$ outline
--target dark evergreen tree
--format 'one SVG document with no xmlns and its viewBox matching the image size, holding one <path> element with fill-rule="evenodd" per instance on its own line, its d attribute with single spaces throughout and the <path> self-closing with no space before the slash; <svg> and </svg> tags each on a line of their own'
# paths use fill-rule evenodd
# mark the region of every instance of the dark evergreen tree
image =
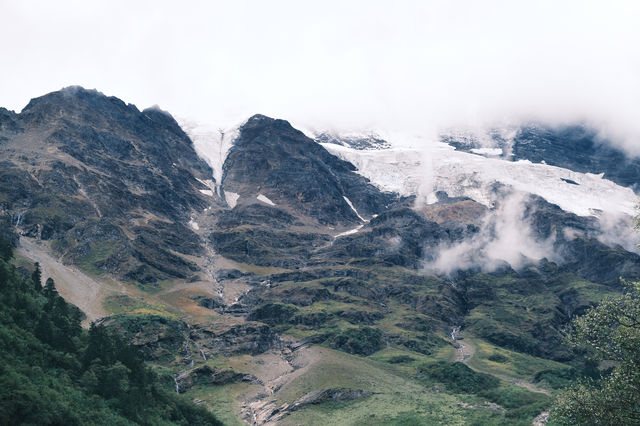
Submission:
<svg viewBox="0 0 640 426">
<path fill-rule="evenodd" d="M 13 248 L 10 239 L 2 235 L 0 235 L 0 259 L 7 261 L 12 257 L 13 253 Z"/>
<path fill-rule="evenodd" d="M 7 262 L 12 258 L 13 254 L 13 250 L 14 244 L 18 238 L 16 234 L 13 231 L 9 215 L 0 216 L 0 258 L 6 262 Z"/>
<path fill-rule="evenodd" d="M 49 300 L 54 300 L 58 294 L 56 287 L 55 289 L 55 284 L 53 279 L 49 277 L 46 281 L 45 284 L 44 289 L 44 293 L 45 297 Z"/>
<path fill-rule="evenodd" d="M 34 285 L 34 287 L 39 293 L 42 289 L 42 275 L 40 266 L 38 262 L 34 262 L 34 270 L 31 276 L 31 279 Z"/>
</svg>

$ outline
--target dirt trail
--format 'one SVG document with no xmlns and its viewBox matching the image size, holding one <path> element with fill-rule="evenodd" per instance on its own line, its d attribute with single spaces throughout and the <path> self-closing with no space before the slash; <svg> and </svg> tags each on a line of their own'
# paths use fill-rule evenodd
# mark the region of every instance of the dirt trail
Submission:
<svg viewBox="0 0 640 426">
<path fill-rule="evenodd" d="M 103 307 L 104 297 L 117 291 L 106 283 L 98 282 L 74 267 L 65 265 L 49 254 L 48 248 L 45 243 L 31 238 L 20 237 L 19 247 L 16 251 L 17 255 L 39 263 L 42 270 L 43 283 L 50 276 L 55 282 L 56 287 L 61 296 L 71 303 L 79 307 L 87 316 L 86 325 L 92 321 L 107 315 Z"/>
</svg>

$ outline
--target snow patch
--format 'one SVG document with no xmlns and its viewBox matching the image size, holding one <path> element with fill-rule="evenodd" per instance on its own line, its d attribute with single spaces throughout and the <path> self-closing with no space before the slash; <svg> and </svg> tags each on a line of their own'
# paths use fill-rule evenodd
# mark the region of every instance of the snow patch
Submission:
<svg viewBox="0 0 640 426">
<path fill-rule="evenodd" d="M 362 224 L 357 227 L 353 229 L 337 234 L 334 238 L 335 239 L 345 236 L 351 235 L 356 233 L 360 231 L 364 226 L 364 224 Z"/>
<path fill-rule="evenodd" d="M 345 201 L 354 212 L 361 221 L 366 222 L 368 221 L 361 216 L 360 215 L 350 200 L 345 196 L 343 196 L 343 198 Z"/>
<path fill-rule="evenodd" d="M 209 190 L 200 190 L 200 192 L 205 194 L 208 195 L 213 196 L 213 194 L 217 192 L 216 189 L 217 189 L 215 184 L 213 180 L 203 180 L 196 178 L 198 181 L 209 188 Z"/>
<path fill-rule="evenodd" d="M 232 209 L 236 206 L 237 202 L 240 197 L 240 195 L 236 193 L 229 191 L 225 191 L 225 198 L 227 203 Z"/>
<path fill-rule="evenodd" d="M 214 191 L 210 190 L 206 190 L 203 189 L 199 190 L 199 192 L 205 195 L 207 195 L 213 197 L 214 195 Z"/>
<path fill-rule="evenodd" d="M 191 219 L 188 224 L 192 229 L 197 231 L 198 230 L 200 229 L 198 223 Z"/>
<path fill-rule="evenodd" d="M 258 194 L 256 198 L 260 201 L 272 206 L 273 206 L 277 205 L 269 199 L 269 198 L 262 194 Z"/>
</svg>

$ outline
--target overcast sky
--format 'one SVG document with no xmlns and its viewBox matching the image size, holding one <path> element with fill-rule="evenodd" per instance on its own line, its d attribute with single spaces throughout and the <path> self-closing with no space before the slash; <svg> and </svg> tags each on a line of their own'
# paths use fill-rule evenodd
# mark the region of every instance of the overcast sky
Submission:
<svg viewBox="0 0 640 426">
<path fill-rule="evenodd" d="M 626 145 L 640 148 L 640 2 L 634 1 L 395 1 L 207 1 L 17 1 L 0 0 L 0 29 L 2 60 L 0 64 L 0 105 L 19 112 L 31 98 L 72 84 L 96 89 L 142 108 L 155 104 L 178 116 L 216 123 L 234 122 L 257 112 L 286 119 L 307 127 L 346 129 L 378 128 L 398 132 L 427 134 L 437 127 L 535 118 L 557 122 L 588 119 Z"/>
</svg>

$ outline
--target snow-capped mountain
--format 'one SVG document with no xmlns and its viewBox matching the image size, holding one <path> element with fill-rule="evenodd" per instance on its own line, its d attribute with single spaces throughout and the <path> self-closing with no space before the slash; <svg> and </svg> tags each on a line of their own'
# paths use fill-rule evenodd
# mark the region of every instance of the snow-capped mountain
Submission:
<svg viewBox="0 0 640 426">
<path fill-rule="evenodd" d="M 519 193 L 536 195 L 568 212 L 584 217 L 597 217 L 603 230 L 602 239 L 609 243 L 617 243 L 610 231 L 621 226 L 629 227 L 636 212 L 637 197 L 632 188 L 627 171 L 625 181 L 607 179 L 611 175 L 618 177 L 602 159 L 588 157 L 611 149 L 583 139 L 596 135 L 580 128 L 564 129 L 559 133 L 540 126 L 528 125 L 523 127 L 510 126 L 483 131 L 463 129 L 450 129 L 441 135 L 439 141 L 421 142 L 419 148 L 406 146 L 415 145 L 415 141 L 408 144 L 401 137 L 374 131 L 358 133 L 314 132 L 312 138 L 332 154 L 354 165 L 357 173 L 370 180 L 378 189 L 407 197 L 416 197 L 417 206 L 439 202 L 437 193 L 446 193 L 448 197 L 468 198 L 492 210 L 504 197 L 504 193 L 496 190 L 503 186 Z M 223 165 L 231 148 L 239 135 L 239 126 L 208 126 L 183 120 L 181 124 L 192 139 L 198 153 L 213 169 L 214 192 L 219 195 L 223 176 Z M 578 149 L 571 144 L 589 148 L 574 163 L 581 162 L 576 171 L 557 164 L 565 164 L 570 151 Z M 632 251 L 640 240 L 634 233 L 627 233 L 617 241 Z M 233 208 L 240 196 L 227 187 L 226 195 L 227 201 Z M 259 192 L 251 196 L 259 201 L 267 196 Z M 568 147 L 562 146 L 562 137 L 567 138 Z M 353 233 L 362 230 L 360 226 L 346 232 Z M 528 153 L 534 159 L 535 163 L 523 157 Z"/>
</svg>

